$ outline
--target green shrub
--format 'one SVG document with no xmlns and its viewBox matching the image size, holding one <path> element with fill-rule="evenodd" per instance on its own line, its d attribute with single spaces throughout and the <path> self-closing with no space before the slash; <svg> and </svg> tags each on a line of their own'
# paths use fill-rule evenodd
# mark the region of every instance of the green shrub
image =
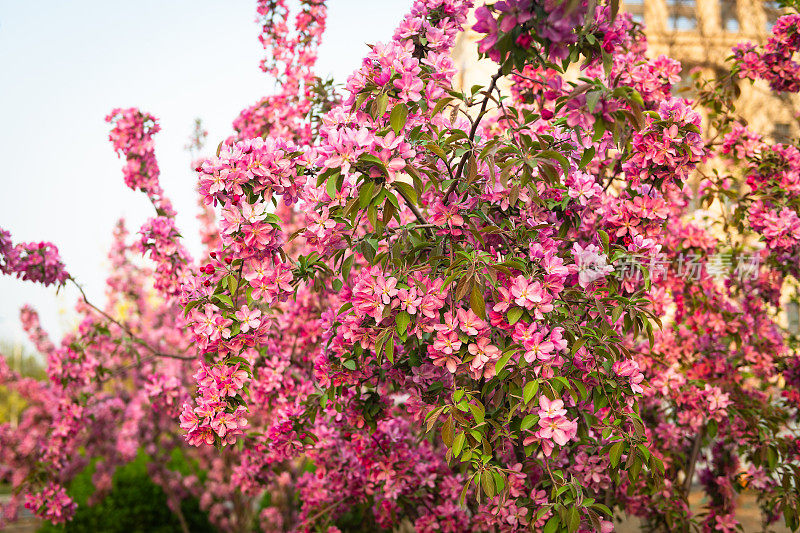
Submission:
<svg viewBox="0 0 800 533">
<path fill-rule="evenodd" d="M 113 476 L 112 490 L 102 501 L 92 506 L 87 505 L 87 501 L 94 491 L 92 476 L 95 469 L 93 464 L 75 478 L 68 487 L 68 492 L 79 505 L 74 519 L 66 524 L 57 526 L 46 524 L 39 529 L 39 533 L 66 532 L 78 532 L 129 533 L 136 532 L 169 533 L 182 531 L 178 517 L 169 509 L 165 492 L 149 478 L 146 466 L 149 458 L 141 451 L 134 461 L 118 469 Z M 208 521 L 207 515 L 199 509 L 198 501 L 194 497 L 182 500 L 181 509 L 191 533 L 211 532 L 215 531 Z"/>
</svg>

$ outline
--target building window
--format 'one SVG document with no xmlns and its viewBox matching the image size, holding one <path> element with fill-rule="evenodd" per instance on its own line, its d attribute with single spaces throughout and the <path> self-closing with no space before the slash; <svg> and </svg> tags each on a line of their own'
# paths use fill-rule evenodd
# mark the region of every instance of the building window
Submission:
<svg viewBox="0 0 800 533">
<path fill-rule="evenodd" d="M 644 0 L 625 0 L 624 3 L 626 11 L 630 14 L 633 21 L 641 24 L 644 23 Z"/>
<path fill-rule="evenodd" d="M 777 20 L 781 15 L 781 10 L 780 6 L 778 2 L 773 0 L 768 1 L 764 2 L 764 10 L 766 17 L 766 31 L 771 33 L 774 26 Z"/>
<path fill-rule="evenodd" d="M 667 24 L 669 30 L 676 31 L 688 31 L 695 30 L 697 26 L 696 8 L 696 4 L 695 0 L 667 0 L 666 3 L 669 14 Z"/>
<path fill-rule="evenodd" d="M 786 310 L 788 331 L 792 334 L 798 334 L 800 331 L 800 307 L 797 302 L 791 301 L 786 304 Z"/>
<path fill-rule="evenodd" d="M 682 69 L 680 74 L 681 80 L 672 86 L 672 94 L 679 97 L 692 99 L 696 96 L 695 91 L 695 85 L 696 77 L 693 75 L 696 69 L 698 69 L 699 65 L 686 62 L 682 64 Z"/>
<path fill-rule="evenodd" d="M 736 0 L 720 0 L 720 19 L 721 25 L 724 31 L 732 33 L 738 33 L 740 29 L 739 22 L 736 11 Z"/>
<path fill-rule="evenodd" d="M 774 142 L 786 144 L 791 141 L 791 126 L 787 123 L 775 123 L 772 130 L 771 136 Z"/>
</svg>

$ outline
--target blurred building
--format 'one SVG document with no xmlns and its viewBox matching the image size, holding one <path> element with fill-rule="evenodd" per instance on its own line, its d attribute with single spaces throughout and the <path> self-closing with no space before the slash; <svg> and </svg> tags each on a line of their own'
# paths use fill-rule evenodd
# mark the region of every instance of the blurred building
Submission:
<svg viewBox="0 0 800 533">
<path fill-rule="evenodd" d="M 776 2 L 759 0 L 621 0 L 621 10 L 630 13 L 637 22 L 643 23 L 651 58 L 663 54 L 681 61 L 683 68 L 684 85 L 690 85 L 689 72 L 699 67 L 707 78 L 724 69 L 725 59 L 730 56 L 732 47 L 738 42 L 749 41 L 758 44 L 764 43 L 781 11 Z M 752 84 L 744 80 L 740 85 L 743 93 L 737 103 L 737 109 L 748 122 L 752 129 L 779 142 L 784 142 L 800 136 L 800 129 L 796 115 L 800 110 L 800 95 L 775 96 L 762 81 Z M 456 80 L 458 86 L 467 89 L 476 84 L 485 85 L 497 67 L 489 60 L 475 61 L 477 42 L 482 36 L 470 30 L 460 35 L 453 54 L 459 73 Z"/>
<path fill-rule="evenodd" d="M 680 60 L 683 67 L 683 85 L 690 86 L 688 72 L 700 68 L 704 77 L 711 78 L 725 69 L 726 58 L 730 56 L 732 47 L 743 40 L 762 45 L 772 33 L 772 28 L 781 12 L 777 2 L 758 0 L 623 0 L 622 9 L 630 13 L 636 21 L 643 23 L 651 57 L 661 54 Z M 741 95 L 736 102 L 737 111 L 747 122 L 751 129 L 768 137 L 775 142 L 794 142 L 800 135 L 798 116 L 800 109 L 800 94 L 775 94 L 763 80 L 752 83 L 743 79 L 739 84 Z M 795 300 L 799 295 L 791 283 L 784 289 L 782 297 L 783 311 L 781 318 L 784 327 L 797 336 L 800 331 L 800 307 Z"/>
<path fill-rule="evenodd" d="M 630 13 L 635 21 L 642 23 L 648 43 L 649 57 L 655 57 L 662 54 L 680 61 L 683 67 L 681 84 L 674 88 L 678 95 L 691 98 L 691 72 L 699 68 L 703 78 L 711 79 L 726 69 L 726 60 L 737 43 L 747 41 L 763 45 L 772 33 L 772 27 L 782 12 L 777 2 L 760 0 L 621 0 L 620 10 Z M 796 142 L 800 134 L 800 94 L 774 94 L 764 81 L 740 80 L 741 95 L 736 102 L 737 113 L 746 120 L 750 128 L 775 142 Z M 498 66 L 489 60 L 476 61 L 478 40 L 483 37 L 470 29 L 460 34 L 452 55 L 459 71 L 455 80 L 457 88 L 468 92 L 473 85 L 486 86 Z M 800 291 L 786 290 L 784 296 L 784 324 L 792 333 L 800 334 L 800 306 L 790 298 L 800 298 Z"/>
<path fill-rule="evenodd" d="M 748 41 L 762 45 L 770 35 L 774 24 L 781 12 L 777 2 L 758 0 L 623 0 L 622 9 L 630 13 L 636 21 L 643 23 L 651 56 L 663 54 L 681 61 L 685 80 L 692 69 L 700 68 L 706 77 L 713 77 L 715 73 L 725 68 L 725 60 L 730 56 L 732 47 L 739 42 Z M 743 93 L 737 102 L 737 110 L 749 123 L 752 129 L 769 137 L 778 142 L 785 142 L 797 136 L 799 132 L 796 114 L 800 109 L 800 102 L 795 94 L 779 96 L 770 92 L 766 84 L 762 82 L 751 84 L 745 81 L 740 84 Z"/>
</svg>

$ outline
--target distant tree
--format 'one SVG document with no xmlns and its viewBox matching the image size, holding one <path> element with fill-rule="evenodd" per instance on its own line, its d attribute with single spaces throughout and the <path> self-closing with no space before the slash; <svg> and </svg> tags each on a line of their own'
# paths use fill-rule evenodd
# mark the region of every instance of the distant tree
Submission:
<svg viewBox="0 0 800 533">
<path fill-rule="evenodd" d="M 46 379 L 46 374 L 44 364 L 41 358 L 19 343 L 12 343 L 8 341 L 0 341 L 0 354 L 5 354 L 7 365 L 22 376 L 40 380 Z M 18 423 L 20 415 L 25 407 L 26 403 L 22 396 L 0 383 L 0 424 L 9 423 L 15 427 Z"/>
</svg>

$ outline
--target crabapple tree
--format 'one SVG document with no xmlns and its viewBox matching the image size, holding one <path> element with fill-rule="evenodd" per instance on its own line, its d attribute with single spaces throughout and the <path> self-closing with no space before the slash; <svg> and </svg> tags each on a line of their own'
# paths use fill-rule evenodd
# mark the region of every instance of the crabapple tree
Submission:
<svg viewBox="0 0 800 533">
<path fill-rule="evenodd" d="M 638 516 L 648 531 L 737 531 L 736 494 L 753 489 L 765 520 L 800 528 L 798 418 L 800 379 L 797 337 L 781 326 L 781 294 L 795 290 L 800 236 L 800 153 L 795 145 L 770 143 L 735 113 L 738 84 L 764 79 L 775 92 L 798 92 L 799 14 L 782 16 L 765 45 L 739 44 L 732 52 L 727 74 L 696 80 L 691 100 L 672 93 L 682 68 L 673 58 L 648 56 L 643 30 L 612 1 L 566 0 L 416 0 L 389 40 L 373 45 L 341 91 L 313 72 L 327 14 L 324 0 L 259 0 L 257 9 L 266 56 L 260 67 L 278 81 L 278 91 L 244 110 L 214 156 L 196 160 L 204 249 L 197 261 L 183 247 L 171 203 L 159 185 L 153 138 L 159 128 L 156 118 L 137 109 L 115 109 L 108 117 L 114 149 L 124 160 L 124 182 L 150 200 L 155 213 L 131 243 L 122 223 L 116 231 L 105 307 L 79 301 L 82 323 L 57 346 L 48 339 L 31 309 L 22 310 L 23 325 L 48 363 L 48 383 L 21 378 L 3 366 L 0 378 L 29 401 L 20 427 L 0 426 L 0 470 L 29 508 L 53 523 L 68 520 L 76 508 L 64 486 L 95 457 L 98 497 L 108 488 L 113 470 L 143 448 L 177 515 L 183 495 L 194 493 L 219 529 L 281 531 L 391 530 L 407 524 L 419 531 L 613 531 L 616 516 Z M 75 284 L 51 243 L 13 243 L 8 231 L 0 234 L 0 270 L 45 285 Z M 473 9 L 478 54 L 495 66 L 488 85 L 457 90 L 451 52 Z M 192 472 L 170 468 L 175 449 L 192 458 Z M 702 510 L 688 504 L 695 480 L 707 497 Z"/>
</svg>

